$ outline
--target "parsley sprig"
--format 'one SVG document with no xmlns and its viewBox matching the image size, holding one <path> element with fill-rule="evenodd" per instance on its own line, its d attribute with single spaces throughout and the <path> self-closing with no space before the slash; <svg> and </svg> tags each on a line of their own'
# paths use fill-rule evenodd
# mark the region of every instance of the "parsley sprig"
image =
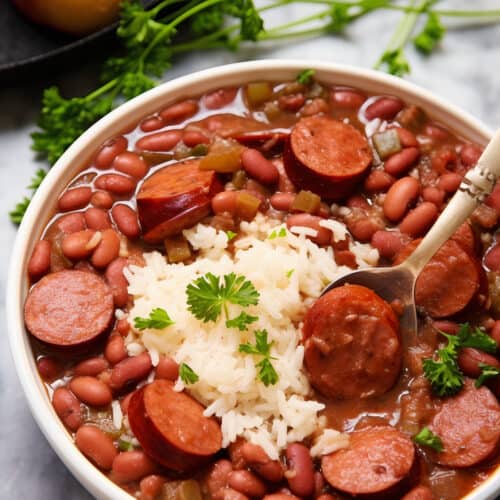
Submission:
<svg viewBox="0 0 500 500">
<path fill-rule="evenodd" d="M 199 377 L 193 370 L 190 366 L 185 363 L 181 363 L 179 367 L 179 375 L 180 379 L 185 383 L 183 384 L 190 385 L 196 383 L 199 379 Z"/>
<path fill-rule="evenodd" d="M 259 317 L 255 316 L 248 315 L 244 310 L 238 316 L 232 319 L 227 320 L 225 324 L 227 328 L 236 328 L 241 331 L 247 330 L 249 325 L 257 321 Z"/>
<path fill-rule="evenodd" d="M 414 441 L 418 444 L 425 446 L 439 453 L 443 450 L 443 444 L 441 438 L 437 435 L 432 432 L 428 427 L 424 427 L 418 434 L 413 437 Z"/>
<path fill-rule="evenodd" d="M 150 313 L 148 318 L 138 317 L 134 317 L 134 327 L 139 330 L 150 329 L 163 329 L 176 323 L 170 317 L 165 309 L 159 308 L 154 308 Z"/>
<path fill-rule="evenodd" d="M 496 367 L 483 363 L 479 363 L 479 368 L 481 369 L 481 373 L 475 382 L 475 386 L 478 388 L 491 378 L 497 377 L 500 373 L 500 369 Z"/>
<path fill-rule="evenodd" d="M 276 358 L 271 357 L 270 352 L 272 344 L 268 342 L 268 334 L 267 330 L 255 330 L 255 344 L 248 343 L 240 344 L 239 347 L 239 352 L 249 354 L 262 356 L 262 358 L 255 366 L 259 369 L 258 376 L 259 380 L 266 386 L 277 384 L 279 378 L 278 374 L 272 365 L 271 360 Z"/>
</svg>

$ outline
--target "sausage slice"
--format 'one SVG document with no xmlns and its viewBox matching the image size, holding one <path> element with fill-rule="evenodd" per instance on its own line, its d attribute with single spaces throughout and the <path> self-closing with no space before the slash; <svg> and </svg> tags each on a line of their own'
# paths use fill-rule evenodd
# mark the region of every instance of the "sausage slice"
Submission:
<svg viewBox="0 0 500 500">
<path fill-rule="evenodd" d="M 415 460 L 415 450 L 412 441 L 399 431 L 391 427 L 369 427 L 355 432 L 350 435 L 350 442 L 348 447 L 323 457 L 321 464 L 323 474 L 328 483 L 335 488 L 351 495 L 360 495 L 388 493 L 382 498 L 389 498 L 389 492 L 393 492 L 403 480 L 409 476 Z"/>
<path fill-rule="evenodd" d="M 346 285 L 333 289 L 318 299 L 307 312 L 304 323 L 303 331 L 305 342 L 305 363 L 311 383 L 317 390 L 327 397 L 344 399 L 372 397 L 383 394 L 393 386 L 400 372 L 402 359 L 402 347 L 399 335 L 399 323 L 391 307 L 370 289 L 357 285 Z"/>
<path fill-rule="evenodd" d="M 472 380 L 467 379 L 461 392 L 455 396 L 444 400 L 440 409 L 433 418 L 429 428 L 440 437 L 443 443 L 443 451 L 439 453 L 432 453 L 434 460 L 444 466 L 460 468 L 473 466 L 489 458 L 497 451 L 500 444 L 500 405 L 495 397 L 487 387 L 476 388 Z"/>
<path fill-rule="evenodd" d="M 60 347 L 75 346 L 93 340 L 108 329 L 114 314 L 113 295 L 108 285 L 98 276 L 92 273 L 75 270 L 64 270 L 44 276 L 37 284 L 32 287 L 26 300 L 24 310 L 25 322 L 29 332 L 40 340 Z"/>
<path fill-rule="evenodd" d="M 225 138 L 233 137 L 250 132 L 262 132 L 269 128 L 268 124 L 250 118 L 227 113 L 222 113 L 220 114 L 213 115 L 199 121 L 190 123 L 188 129 L 202 129 L 219 136 Z"/>
<path fill-rule="evenodd" d="M 190 472 L 209 460 L 222 447 L 222 436 L 219 424 L 214 418 L 208 418 L 203 415 L 204 407 L 185 392 L 177 392 L 173 390 L 173 382 L 159 379 L 136 391 L 129 402 L 128 415 L 131 428 L 146 453 L 161 464 L 169 469 L 179 472 Z"/>
<path fill-rule="evenodd" d="M 192 226 L 210 213 L 210 206 L 211 198 L 223 188 L 214 171 L 203 171 L 198 168 L 199 160 L 191 160 L 160 169 L 145 180 L 137 196 L 137 204 L 140 222 L 144 233 L 143 238 L 148 243 L 159 243 L 166 237 L 179 233 L 184 229 Z"/>
</svg>

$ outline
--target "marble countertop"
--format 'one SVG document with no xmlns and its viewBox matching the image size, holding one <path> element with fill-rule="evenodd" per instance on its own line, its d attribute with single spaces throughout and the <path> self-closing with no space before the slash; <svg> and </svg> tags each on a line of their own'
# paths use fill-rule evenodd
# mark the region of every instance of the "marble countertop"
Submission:
<svg viewBox="0 0 500 500">
<path fill-rule="evenodd" d="M 54 500 L 63 499 L 83 500 L 91 498 L 68 471 L 52 450 L 35 423 L 26 404 L 13 363 L 5 330 L 0 337 L 0 440 L 2 451 L 0 458 L 0 499 Z M 423 57 L 411 49 L 407 53 L 413 72 L 407 79 L 431 91 L 474 115 L 492 128 L 500 126 L 500 73 L 497 68 L 500 57 L 500 26 L 488 26 L 480 29 L 456 28 L 449 32 L 439 50 L 430 58 Z M 58 83 L 70 95 L 76 95 L 94 80 L 97 64 L 91 62 L 63 74 L 41 76 L 38 81 L 21 82 L 13 88 L 0 90 L 0 319 L 2 327 L 6 329 L 5 312 L 5 292 L 10 254 L 17 231 L 6 215 L 27 192 L 25 187 L 39 165 L 30 147 L 30 133 L 34 130 L 42 89 L 49 84 Z M 398 13 L 376 12 L 350 26 L 342 37 L 327 37 L 247 48 L 235 53 L 216 51 L 184 55 L 163 78 L 168 79 L 213 66 L 237 61 L 268 58 L 293 58 L 314 59 L 371 67 L 387 42 L 398 19 Z M 307 6 L 288 6 L 290 18 L 310 13 Z M 477 5 L 499 8 L 499 0 L 473 3 Z M 271 18 L 267 21 L 271 24 L 277 20 Z"/>
</svg>

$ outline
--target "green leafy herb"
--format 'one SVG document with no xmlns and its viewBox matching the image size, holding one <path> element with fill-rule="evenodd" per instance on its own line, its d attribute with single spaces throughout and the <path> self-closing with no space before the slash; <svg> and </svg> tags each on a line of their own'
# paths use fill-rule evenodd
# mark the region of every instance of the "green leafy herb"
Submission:
<svg viewBox="0 0 500 500">
<path fill-rule="evenodd" d="M 199 376 L 185 363 L 181 363 L 179 369 L 179 376 L 184 383 L 184 384 L 188 385 L 196 383 L 199 379 Z"/>
<path fill-rule="evenodd" d="M 472 329 L 468 323 L 463 323 L 460 327 L 459 331 L 456 336 L 458 345 L 460 347 L 469 347 L 479 349 L 489 353 L 495 354 L 497 349 L 497 345 L 494 339 L 478 328 Z"/>
<path fill-rule="evenodd" d="M 291 277 L 294 272 L 294 269 L 291 269 L 286 272 L 286 277 L 289 278 Z"/>
<path fill-rule="evenodd" d="M 228 238 L 228 241 L 230 241 L 236 237 L 237 235 L 238 234 L 232 231 L 228 230 L 227 232 L 226 230 L 226 234 Z"/>
<path fill-rule="evenodd" d="M 221 284 L 221 278 L 209 272 L 186 287 L 188 309 L 195 317 L 205 322 L 212 321 L 216 321 L 220 316 L 223 306 L 227 319 L 228 315 L 227 303 L 243 306 L 256 305 L 260 295 L 251 282 L 243 276 L 232 273 L 223 276 Z"/>
<path fill-rule="evenodd" d="M 163 329 L 175 323 L 169 316 L 167 312 L 161 308 L 154 308 L 150 313 L 148 318 L 134 317 L 134 327 L 139 330 L 143 330 L 147 328 L 154 329 Z"/>
<path fill-rule="evenodd" d="M 301 71 L 296 78 L 296 81 L 301 84 L 306 85 L 310 85 L 308 84 L 312 83 L 315 72 L 315 70 L 311 69 L 306 69 L 302 71 Z"/>
<path fill-rule="evenodd" d="M 443 444 L 441 438 L 437 435 L 432 432 L 428 427 L 425 427 L 413 438 L 416 443 L 430 448 L 437 452 L 441 452 L 443 449 Z"/>
<path fill-rule="evenodd" d="M 250 315 L 243 311 L 239 315 L 232 319 L 226 321 L 226 328 L 236 328 L 242 331 L 247 330 L 248 326 L 258 320 L 258 317 Z"/>
<path fill-rule="evenodd" d="M 268 239 L 271 240 L 275 239 L 278 237 L 283 238 L 281 237 L 286 237 L 287 233 L 287 231 L 285 227 L 282 227 L 278 230 L 274 230 L 269 234 Z"/>
<path fill-rule="evenodd" d="M 445 35 L 446 29 L 442 24 L 438 15 L 431 11 L 428 15 L 426 23 L 422 31 L 414 38 L 413 43 L 418 50 L 425 54 L 430 54 Z"/>
<path fill-rule="evenodd" d="M 270 351 L 272 344 L 268 342 L 268 333 L 265 329 L 255 331 L 255 337 L 256 341 L 255 344 L 246 343 L 239 345 L 239 352 L 250 354 L 264 356 L 255 366 L 259 369 L 258 377 L 265 386 L 273 385 L 277 383 L 279 377 L 272 364 L 270 359 L 275 359 L 270 356 Z"/>
<path fill-rule="evenodd" d="M 475 383 L 475 385 L 478 389 L 482 385 L 489 379 L 500 375 L 500 369 L 496 367 L 483 363 L 479 363 L 479 368 L 481 369 L 481 373 Z"/>
<path fill-rule="evenodd" d="M 9 216 L 11 220 L 14 224 L 20 224 L 25 213 L 31 201 L 31 198 L 25 197 L 19 202 L 18 202 L 13 210 L 9 212 Z M 38 188 L 47 174 L 47 171 L 39 167 L 35 173 L 28 187 L 34 193 Z"/>
<path fill-rule="evenodd" d="M 118 446 L 120 451 L 133 451 L 134 449 L 134 445 L 129 441 L 120 438 L 118 442 Z"/>
</svg>

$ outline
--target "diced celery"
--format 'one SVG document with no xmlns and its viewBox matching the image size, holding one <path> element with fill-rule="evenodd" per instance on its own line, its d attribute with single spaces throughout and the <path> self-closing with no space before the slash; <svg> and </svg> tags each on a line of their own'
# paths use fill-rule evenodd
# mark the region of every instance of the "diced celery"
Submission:
<svg viewBox="0 0 500 500">
<path fill-rule="evenodd" d="M 232 179 L 232 183 L 235 187 L 237 189 L 242 189 L 245 184 L 247 180 L 247 177 L 245 171 L 241 169 L 233 173 Z"/>
<path fill-rule="evenodd" d="M 241 169 L 241 154 L 242 148 L 238 143 L 227 141 L 221 141 L 212 145 L 207 155 L 200 160 L 199 167 L 202 170 L 213 170 L 220 173 L 231 173 Z"/>
<path fill-rule="evenodd" d="M 273 96 L 273 90 L 271 84 L 268 82 L 255 82 L 247 85 L 246 93 L 248 104 L 250 108 L 255 108 L 270 100 Z"/>
<path fill-rule="evenodd" d="M 239 217 L 244 220 L 249 221 L 253 219 L 256 215 L 261 204 L 261 200 L 255 196 L 243 191 L 239 193 L 236 203 L 236 212 Z"/>
<path fill-rule="evenodd" d="M 394 129 L 390 129 L 374 134 L 373 138 L 373 142 L 378 154 L 381 159 L 384 159 L 398 152 L 402 149 L 399 137 L 397 130 L 393 128 Z"/>
<path fill-rule="evenodd" d="M 187 241 L 181 234 L 177 236 L 164 239 L 164 243 L 169 263 L 173 263 L 182 262 L 189 259 L 191 256 L 191 250 Z"/>
<path fill-rule="evenodd" d="M 306 190 L 302 190 L 296 195 L 291 207 L 291 211 L 304 212 L 313 214 L 317 212 L 319 209 L 321 201 L 321 197 L 316 194 Z"/>
</svg>

